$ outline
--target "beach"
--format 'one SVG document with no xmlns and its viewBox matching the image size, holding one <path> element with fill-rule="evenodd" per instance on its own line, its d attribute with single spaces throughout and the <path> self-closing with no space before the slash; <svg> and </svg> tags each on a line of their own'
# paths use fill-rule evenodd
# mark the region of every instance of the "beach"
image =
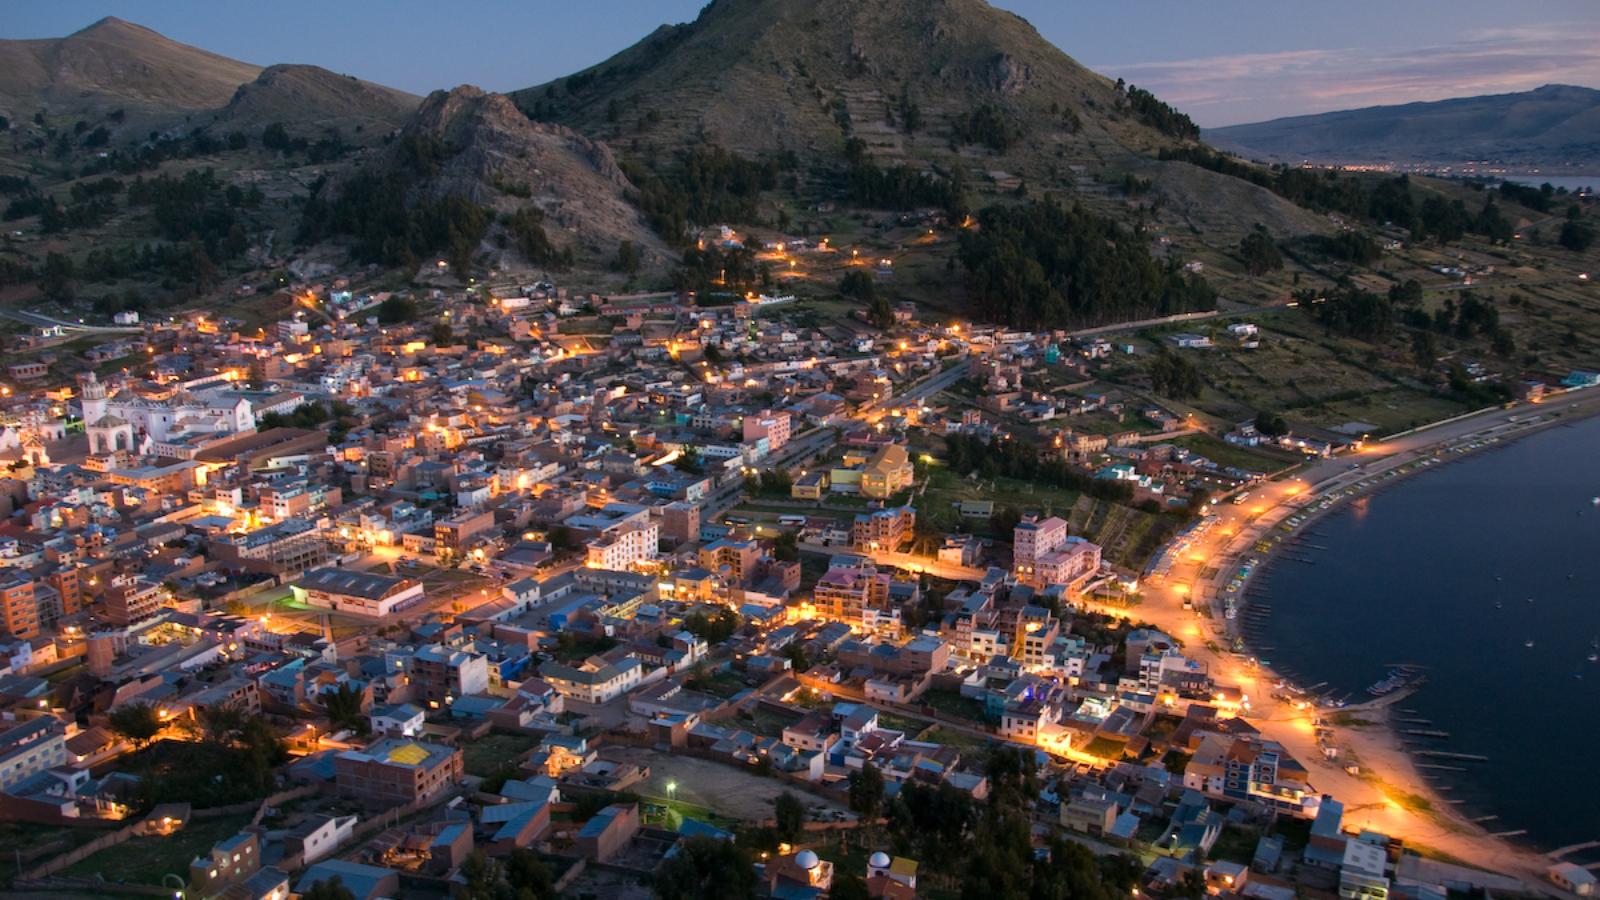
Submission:
<svg viewBox="0 0 1600 900">
<path fill-rule="evenodd" d="M 1600 413 L 1600 390 L 1586 389 L 1511 410 L 1488 410 L 1378 442 L 1357 455 L 1313 463 L 1295 480 L 1254 491 L 1269 494 L 1261 505 L 1228 517 L 1211 546 L 1198 549 L 1160 585 L 1146 585 L 1144 604 L 1130 613 L 1186 642 L 1186 654 L 1207 664 L 1218 684 L 1237 683 L 1252 702 L 1243 715 L 1307 766 L 1314 788 L 1344 803 L 1347 824 L 1377 830 L 1463 864 L 1501 872 L 1558 894 L 1543 876 L 1551 860 L 1541 852 L 1514 844 L 1481 823 L 1470 821 L 1433 785 L 1394 729 L 1395 708 L 1405 709 L 1404 691 L 1337 709 L 1315 705 L 1276 686 L 1293 681 L 1259 658 L 1259 651 L 1228 652 L 1247 624 L 1246 583 L 1234 589 L 1238 619 L 1223 619 L 1224 593 L 1242 565 L 1253 562 L 1250 575 L 1257 578 L 1283 557 L 1316 521 L 1413 473 L 1430 471 L 1477 450 L 1500 446 L 1543 430 Z M 1317 737 L 1319 727 L 1331 731 L 1338 758 L 1326 759 Z M 1182 600 L 1193 598 L 1198 612 L 1182 610 Z"/>
</svg>

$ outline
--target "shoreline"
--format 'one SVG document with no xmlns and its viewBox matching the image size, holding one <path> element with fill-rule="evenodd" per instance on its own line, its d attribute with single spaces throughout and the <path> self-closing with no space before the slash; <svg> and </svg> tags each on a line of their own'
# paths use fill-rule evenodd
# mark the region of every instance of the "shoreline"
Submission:
<svg viewBox="0 0 1600 900">
<path fill-rule="evenodd" d="M 1426 776 L 1396 730 L 1392 710 L 1412 692 L 1407 689 L 1353 703 L 1354 695 L 1346 696 L 1347 707 L 1327 706 L 1297 689 L 1285 692 L 1293 699 L 1309 701 L 1302 711 L 1286 700 L 1277 700 L 1258 711 L 1265 727 L 1284 708 L 1312 718 L 1298 729 L 1272 728 L 1312 752 L 1305 760 L 1336 782 L 1345 781 L 1345 790 L 1329 791 L 1346 803 L 1347 819 L 1353 819 L 1349 779 L 1357 780 L 1389 805 L 1433 826 L 1431 835 L 1411 835 L 1412 840 L 1477 867 L 1491 867 L 1547 889 L 1543 871 L 1554 859 L 1546 855 L 1553 850 L 1527 841 L 1512 843 L 1516 833 L 1491 833 L 1485 822 L 1514 827 L 1495 818 L 1469 817 Z M 1546 412 L 1533 405 L 1525 406 L 1530 422 L 1485 423 L 1485 428 L 1393 454 L 1396 462 L 1369 472 L 1367 466 L 1326 478 L 1303 500 L 1280 505 L 1282 515 L 1272 519 L 1273 510 L 1264 511 L 1256 521 L 1267 523 L 1259 536 L 1237 548 L 1226 548 L 1215 574 L 1205 583 L 1211 630 L 1226 637 L 1236 656 L 1255 661 L 1247 666 L 1257 682 L 1269 687 L 1280 680 L 1289 689 L 1297 682 L 1279 665 L 1261 661 L 1260 633 L 1253 639 L 1245 635 L 1249 609 L 1264 605 L 1250 595 L 1251 588 L 1309 536 L 1313 525 L 1332 513 L 1345 511 L 1351 502 L 1374 496 L 1405 478 L 1507 445 L 1557 426 L 1569 425 L 1600 415 L 1600 397 L 1587 396 Z M 1305 740 L 1304 731 L 1330 730 L 1339 753 L 1335 761 L 1325 759 L 1317 742 Z M 1252 568 L 1232 594 L 1236 618 L 1225 619 L 1225 585 L 1251 557 Z M 1347 756 L 1359 767 L 1359 775 L 1346 773 Z M 1266 550 L 1257 549 L 1263 540 L 1271 542 Z M 1342 713 L 1347 715 L 1344 725 L 1335 723 Z"/>
</svg>

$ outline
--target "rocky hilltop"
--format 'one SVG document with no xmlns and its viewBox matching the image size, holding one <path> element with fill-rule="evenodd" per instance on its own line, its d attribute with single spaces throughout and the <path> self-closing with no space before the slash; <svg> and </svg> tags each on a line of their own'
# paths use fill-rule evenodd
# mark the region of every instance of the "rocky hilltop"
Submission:
<svg viewBox="0 0 1600 900">
<path fill-rule="evenodd" d="M 545 212 L 547 229 L 554 240 L 577 241 L 590 252 L 610 255 L 624 239 L 646 248 L 660 248 L 660 241 L 644 226 L 637 210 L 624 198 L 631 187 L 608 148 L 562 125 L 530 121 L 506 96 L 465 85 L 449 91 L 437 91 L 424 99 L 405 131 L 440 142 L 446 154 L 435 173 L 422 186 L 432 196 L 459 195 L 506 212 L 524 203 L 533 203 Z"/>
</svg>

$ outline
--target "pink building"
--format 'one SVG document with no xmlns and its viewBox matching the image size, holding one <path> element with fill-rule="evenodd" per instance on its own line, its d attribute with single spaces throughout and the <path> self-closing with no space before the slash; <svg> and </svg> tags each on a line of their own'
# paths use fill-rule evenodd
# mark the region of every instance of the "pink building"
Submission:
<svg viewBox="0 0 1600 900">
<path fill-rule="evenodd" d="M 743 436 L 745 441 L 753 441 L 763 437 L 768 438 L 768 452 L 776 452 L 790 439 L 791 427 L 790 413 L 786 411 L 776 411 L 768 410 L 754 415 L 746 416 L 743 421 Z"/>
</svg>

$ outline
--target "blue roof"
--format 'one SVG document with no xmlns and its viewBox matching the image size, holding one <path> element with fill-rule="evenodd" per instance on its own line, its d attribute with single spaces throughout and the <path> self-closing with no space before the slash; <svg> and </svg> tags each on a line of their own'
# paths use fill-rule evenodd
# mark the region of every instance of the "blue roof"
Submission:
<svg viewBox="0 0 1600 900">
<path fill-rule="evenodd" d="M 679 833 L 688 836 L 706 836 L 718 839 L 731 840 L 732 834 L 695 819 L 684 817 L 678 829 Z"/>
<path fill-rule="evenodd" d="M 382 880 L 395 873 L 388 869 L 352 863 L 340 860 L 326 860 L 313 865 L 295 885 L 294 892 L 303 893 L 310 891 L 318 881 L 328 882 L 337 876 L 358 900 L 372 896 Z"/>
</svg>

